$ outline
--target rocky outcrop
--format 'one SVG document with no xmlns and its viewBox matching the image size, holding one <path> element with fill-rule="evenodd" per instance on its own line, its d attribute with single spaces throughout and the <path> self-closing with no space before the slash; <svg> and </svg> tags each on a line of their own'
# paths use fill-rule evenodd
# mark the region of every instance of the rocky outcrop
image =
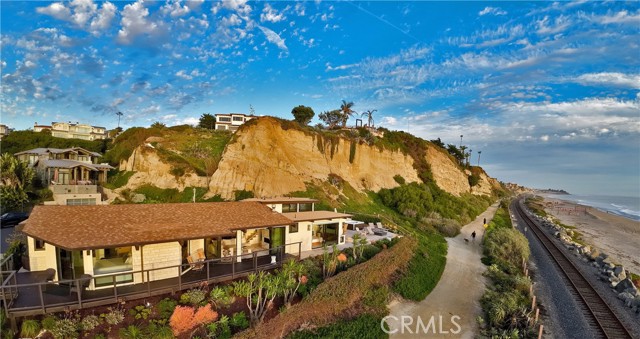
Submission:
<svg viewBox="0 0 640 339">
<path fill-rule="evenodd" d="M 233 198 L 235 190 L 253 191 L 256 196 L 275 196 L 306 190 L 306 183 L 318 180 L 323 182 L 327 180 L 330 174 L 338 176 L 360 191 L 369 190 L 376 191 L 397 186 L 394 176 L 399 174 L 408 182 L 419 181 L 411 157 L 398 151 L 381 150 L 376 147 L 352 142 L 344 138 L 326 138 L 318 134 L 310 134 L 294 129 L 283 130 L 279 121 L 271 118 L 261 118 L 250 126 L 246 126 L 237 132 L 235 141 L 227 146 L 217 170 L 212 177 L 209 188 L 212 195 L 218 194 L 227 199 Z"/>
<path fill-rule="evenodd" d="M 145 184 L 149 184 L 164 189 L 177 189 L 181 191 L 188 187 L 207 187 L 207 178 L 198 176 L 194 173 L 187 173 L 180 177 L 171 174 L 171 165 L 162 161 L 156 152 L 154 148 L 143 145 L 137 147 L 126 161 L 121 161 L 119 168 L 122 171 L 132 171 L 136 172 L 128 181 L 126 188 L 134 189 Z"/>
</svg>

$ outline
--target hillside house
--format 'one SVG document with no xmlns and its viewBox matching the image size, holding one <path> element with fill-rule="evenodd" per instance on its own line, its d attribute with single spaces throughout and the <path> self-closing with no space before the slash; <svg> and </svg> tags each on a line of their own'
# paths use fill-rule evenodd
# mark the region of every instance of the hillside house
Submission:
<svg viewBox="0 0 640 339">
<path fill-rule="evenodd" d="M 98 184 L 106 181 L 108 171 L 114 168 L 107 164 L 99 164 L 98 160 L 101 154 L 89 151 L 79 147 L 65 149 L 49 148 L 38 148 L 16 153 L 15 156 L 21 161 L 27 162 L 35 169 L 36 175 L 45 187 L 49 187 L 54 194 L 54 204 L 69 205 L 81 205 L 96 204 L 101 201 L 101 195 L 98 191 Z"/>
<path fill-rule="evenodd" d="M 216 120 L 215 127 L 216 130 L 229 130 L 235 132 L 239 127 L 239 126 L 252 119 L 256 117 L 252 115 L 247 115 L 239 113 L 230 113 L 228 114 L 216 114 L 215 116 Z"/>
<path fill-rule="evenodd" d="M 98 126 L 93 126 L 86 124 L 66 122 L 53 122 L 52 125 L 41 125 L 36 122 L 33 127 L 34 132 L 40 132 L 43 130 L 50 130 L 53 137 L 64 138 L 71 138 L 87 140 L 99 140 L 106 139 L 108 135 L 106 128 Z"/>
</svg>

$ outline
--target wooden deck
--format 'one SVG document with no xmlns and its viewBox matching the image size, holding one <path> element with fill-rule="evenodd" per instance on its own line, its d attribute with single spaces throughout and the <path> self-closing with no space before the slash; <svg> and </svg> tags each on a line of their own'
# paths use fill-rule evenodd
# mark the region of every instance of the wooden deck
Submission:
<svg viewBox="0 0 640 339">
<path fill-rule="evenodd" d="M 236 279 L 261 270 L 270 270 L 281 266 L 282 262 L 291 258 L 299 258 L 299 256 L 278 253 L 274 264 L 270 255 L 243 258 L 241 262 L 222 262 L 218 259 L 197 263 L 204 268 L 196 270 L 187 265 L 175 266 L 182 274 L 177 277 L 166 279 L 121 286 L 115 285 L 107 288 L 96 290 L 86 290 L 79 288 L 81 281 L 77 280 L 61 282 L 46 282 L 47 275 L 45 271 L 26 272 L 20 273 L 3 271 L 2 275 L 3 281 L 0 297 L 6 307 L 7 315 L 11 318 L 86 308 L 111 304 L 124 300 L 131 300 L 181 291 L 198 286 L 205 282 L 208 284 Z M 148 278 L 150 270 L 132 272 L 128 274 L 141 274 Z"/>
</svg>

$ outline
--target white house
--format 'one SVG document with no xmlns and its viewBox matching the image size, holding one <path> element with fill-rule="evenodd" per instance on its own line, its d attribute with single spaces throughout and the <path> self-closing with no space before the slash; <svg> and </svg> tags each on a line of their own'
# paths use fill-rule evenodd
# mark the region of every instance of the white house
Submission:
<svg viewBox="0 0 640 339">
<path fill-rule="evenodd" d="M 239 128 L 239 126 L 252 119 L 256 117 L 252 115 L 247 115 L 239 113 L 230 113 L 228 114 L 216 114 L 215 116 L 216 120 L 215 127 L 216 130 L 230 130 L 234 132 Z"/>
</svg>

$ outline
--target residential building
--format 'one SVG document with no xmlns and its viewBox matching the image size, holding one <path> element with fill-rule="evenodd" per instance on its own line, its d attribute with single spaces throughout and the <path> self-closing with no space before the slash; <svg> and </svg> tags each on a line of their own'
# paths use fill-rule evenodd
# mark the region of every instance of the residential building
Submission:
<svg viewBox="0 0 640 339">
<path fill-rule="evenodd" d="M 216 114 L 215 116 L 216 120 L 215 127 L 216 130 L 230 130 L 234 132 L 243 124 L 248 121 L 256 117 L 252 115 L 247 115 L 239 113 L 230 113 L 228 114 Z"/>
<path fill-rule="evenodd" d="M 14 130 L 10 128 L 6 125 L 2 124 L 0 124 L 0 140 L 5 136 L 9 134 Z"/>
<path fill-rule="evenodd" d="M 52 189 L 54 201 L 45 203 L 63 205 L 91 205 L 100 204 L 102 199 L 97 184 L 107 181 L 107 172 L 114 167 L 104 163 L 99 165 L 98 160 L 101 154 L 89 151 L 79 147 L 67 148 L 69 149 L 45 148 L 38 148 L 16 153 L 15 156 L 20 160 L 26 162 L 35 169 L 36 175 L 44 186 Z"/>
<path fill-rule="evenodd" d="M 40 125 L 36 122 L 33 129 L 35 132 L 39 132 L 43 130 L 51 130 L 51 135 L 55 137 L 64 138 L 73 138 L 87 140 L 99 140 L 108 138 L 108 133 L 105 127 L 93 126 L 85 124 L 66 122 L 53 122 L 51 126 L 45 125 Z"/>
</svg>

